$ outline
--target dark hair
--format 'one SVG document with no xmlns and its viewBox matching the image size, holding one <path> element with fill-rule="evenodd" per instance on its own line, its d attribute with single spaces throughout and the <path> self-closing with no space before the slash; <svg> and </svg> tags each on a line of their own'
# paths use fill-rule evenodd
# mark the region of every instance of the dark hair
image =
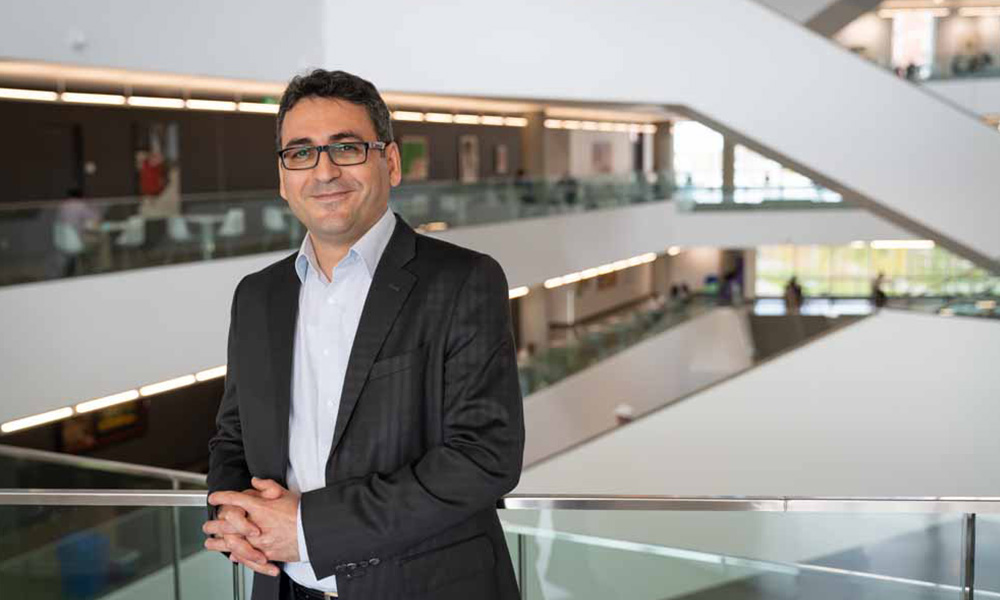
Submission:
<svg viewBox="0 0 1000 600">
<path fill-rule="evenodd" d="M 344 100 L 364 107 L 374 126 L 378 141 L 390 143 L 393 139 L 390 113 L 386 104 L 373 84 L 366 80 L 355 75 L 342 71 L 329 71 L 322 69 L 316 69 L 306 75 L 296 75 L 289 83 L 282 96 L 277 117 L 276 146 L 281 150 L 281 133 L 285 115 L 302 99 L 313 97 Z"/>
</svg>

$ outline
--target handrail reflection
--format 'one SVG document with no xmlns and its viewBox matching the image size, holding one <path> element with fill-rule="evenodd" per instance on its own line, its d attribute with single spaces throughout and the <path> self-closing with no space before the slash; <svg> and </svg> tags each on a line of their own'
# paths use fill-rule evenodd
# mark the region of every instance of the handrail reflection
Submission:
<svg viewBox="0 0 1000 600">
<path fill-rule="evenodd" d="M 140 476 L 169 481 L 202 486 L 206 485 L 206 476 L 201 474 L 178 470 L 148 466 L 103 459 L 92 458 L 47 451 L 10 446 L 0 444 L 0 457 L 13 458 L 68 466 L 111 473 Z"/>
</svg>

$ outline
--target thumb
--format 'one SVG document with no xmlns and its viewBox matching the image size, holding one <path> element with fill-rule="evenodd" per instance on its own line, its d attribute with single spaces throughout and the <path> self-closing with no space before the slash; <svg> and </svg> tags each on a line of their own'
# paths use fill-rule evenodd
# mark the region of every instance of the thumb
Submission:
<svg viewBox="0 0 1000 600">
<path fill-rule="evenodd" d="M 270 500 L 279 498 L 285 491 L 283 487 L 272 479 L 266 479 L 252 478 L 251 482 L 255 489 L 260 490 L 262 498 Z"/>
</svg>

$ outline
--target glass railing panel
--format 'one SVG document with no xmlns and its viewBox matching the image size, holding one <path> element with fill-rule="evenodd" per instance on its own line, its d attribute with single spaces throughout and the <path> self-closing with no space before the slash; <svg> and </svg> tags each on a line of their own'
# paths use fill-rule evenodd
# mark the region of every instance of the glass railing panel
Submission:
<svg viewBox="0 0 1000 600">
<path fill-rule="evenodd" d="M 985 597 L 995 597 L 1000 596 L 1000 514 L 978 514 L 975 519 L 975 554 L 973 562 L 975 589 L 977 593 L 982 592 Z"/>
<path fill-rule="evenodd" d="M 138 197 L 95 200 L 74 199 L 2 203 L 0 209 L 0 286 L 266 252 L 297 249 L 305 231 L 275 190 L 188 194 L 152 201 Z M 672 185 L 672 173 L 612 175 L 582 179 L 505 179 L 466 184 L 451 182 L 409 182 L 392 191 L 390 206 L 413 226 L 428 231 L 627 206 L 674 198 L 690 209 L 837 206 L 841 196 L 818 186 L 741 188 L 724 192 L 720 189 Z"/>
<path fill-rule="evenodd" d="M 962 584 L 962 515 L 911 514 L 723 512 L 667 511 L 505 510 L 500 515 L 507 531 L 523 536 L 528 598 L 570 597 L 575 598 L 762 598 L 954 598 Z"/>
<path fill-rule="evenodd" d="M 0 203 L 0 285 L 5 285 L 275 251 L 297 249 L 305 230 L 275 190 L 204 194 L 191 194 L 153 201 L 139 197 L 98 200 L 73 199 Z M 540 179 L 500 180 L 468 184 L 449 182 L 406 183 L 392 192 L 391 206 L 413 226 L 433 230 L 606 208 L 665 199 L 664 189 L 648 182 L 646 176 L 627 175 L 585 180 L 569 179 L 554 181 Z"/>
<path fill-rule="evenodd" d="M 643 341 L 706 312 L 718 304 L 715 298 L 694 296 L 686 300 L 664 300 L 645 303 L 632 312 L 589 325 L 580 325 L 567 332 L 568 337 L 519 362 L 519 376 L 523 396 L 539 391 Z"/>
<path fill-rule="evenodd" d="M 0 506 L 0 580 L 4 598 L 106 598 L 120 600 L 144 600 L 175 597 L 175 586 L 181 585 L 182 598 L 233 598 L 233 577 L 229 561 L 218 553 L 203 551 L 201 527 L 206 515 L 204 507 L 56 506 Z"/>
<path fill-rule="evenodd" d="M 831 190 L 818 186 L 781 187 L 774 186 L 758 187 L 744 187 L 727 190 L 720 188 L 698 188 L 681 186 L 675 189 L 671 195 L 672 199 L 678 202 L 678 209 L 684 211 L 776 209 L 780 210 L 822 208 L 848 208 L 853 206 L 844 202 L 841 195 Z"/>
</svg>

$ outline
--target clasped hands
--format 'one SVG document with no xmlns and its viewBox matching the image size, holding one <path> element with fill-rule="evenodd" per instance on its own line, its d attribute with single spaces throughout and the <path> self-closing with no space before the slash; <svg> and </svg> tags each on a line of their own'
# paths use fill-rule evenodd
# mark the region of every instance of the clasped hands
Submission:
<svg viewBox="0 0 1000 600">
<path fill-rule="evenodd" d="M 228 491 L 215 492 L 208 497 L 209 504 L 218 507 L 215 520 L 207 521 L 203 526 L 203 531 L 210 536 L 204 543 L 206 549 L 230 553 L 230 560 L 244 565 L 256 572 L 275 577 L 281 572 L 273 562 L 293 562 L 299 560 L 297 532 L 297 519 L 300 495 L 285 488 L 273 480 L 253 478 L 251 482 L 253 488 L 242 492 Z"/>
</svg>

